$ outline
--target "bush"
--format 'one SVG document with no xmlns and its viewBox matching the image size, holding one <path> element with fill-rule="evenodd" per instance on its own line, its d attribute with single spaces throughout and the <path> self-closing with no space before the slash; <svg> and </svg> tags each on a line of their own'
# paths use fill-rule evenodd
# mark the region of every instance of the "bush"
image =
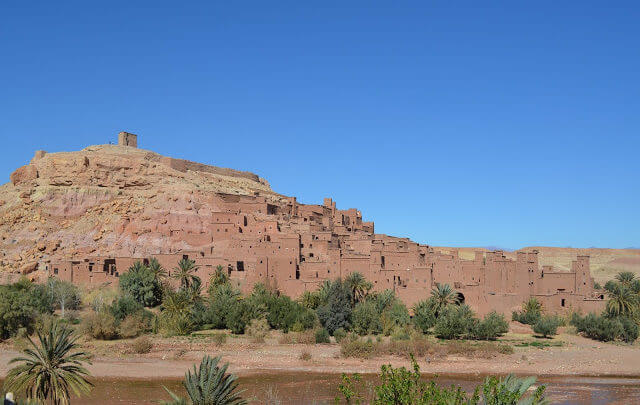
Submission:
<svg viewBox="0 0 640 405">
<path fill-rule="evenodd" d="M 227 328 L 236 334 L 243 334 L 247 325 L 253 320 L 256 319 L 264 318 L 265 314 L 265 309 L 257 306 L 250 300 L 246 299 L 242 299 L 236 302 L 235 302 L 233 306 L 227 309 L 228 313 L 226 319 Z"/>
<path fill-rule="evenodd" d="M 119 278 L 119 286 L 123 294 L 132 296 L 137 302 L 146 307 L 154 307 L 161 303 L 162 299 L 162 286 L 156 275 L 152 270 L 137 261 L 128 271 L 122 274 Z"/>
<path fill-rule="evenodd" d="M 349 358 L 349 357 L 369 359 L 374 354 L 375 350 L 375 344 L 369 340 L 365 341 L 360 339 L 343 339 L 341 343 L 341 353 L 342 357 Z"/>
<path fill-rule="evenodd" d="M 401 301 L 396 301 L 383 311 L 381 317 L 382 328 L 384 335 L 388 336 L 392 334 L 394 330 L 405 327 L 409 324 L 411 319 L 408 311 L 405 305 Z"/>
<path fill-rule="evenodd" d="M 223 284 L 209 289 L 210 294 L 202 319 L 203 323 L 210 324 L 213 329 L 223 329 L 227 327 L 227 320 L 229 309 L 236 305 L 240 297 L 240 293 L 228 284 Z"/>
<path fill-rule="evenodd" d="M 319 328 L 315 333 L 315 343 L 330 343 L 330 336 L 328 332 L 325 328 Z"/>
<path fill-rule="evenodd" d="M 439 337 L 445 339 L 458 339 L 462 337 L 469 336 L 473 334 L 477 327 L 478 321 L 469 307 L 465 305 L 457 306 L 451 305 L 444 308 L 438 316 L 434 330 L 435 334 Z"/>
<path fill-rule="evenodd" d="M 0 286 L 0 339 L 6 339 L 16 334 L 20 328 L 25 328 L 30 335 L 33 331 L 34 325 L 39 314 L 52 314 L 53 308 L 49 293 L 44 286 L 34 284 L 26 279 L 22 279 L 16 283 L 8 285 Z"/>
<path fill-rule="evenodd" d="M 339 279 L 332 282 L 328 288 L 325 303 L 318 308 L 317 313 L 319 319 L 324 328 L 326 328 L 329 334 L 333 334 L 335 330 L 342 328 L 346 330 L 350 330 L 352 313 L 351 302 L 351 293 L 347 286 Z"/>
<path fill-rule="evenodd" d="M 339 343 L 347 336 L 347 332 L 344 329 L 340 328 L 335 331 L 334 332 L 334 338 L 335 338 L 337 343 Z"/>
<path fill-rule="evenodd" d="M 114 288 L 99 287 L 86 292 L 82 297 L 82 302 L 85 306 L 90 307 L 96 312 L 101 311 L 110 306 L 113 302 L 119 295 L 118 289 Z"/>
<path fill-rule="evenodd" d="M 366 300 L 366 301 L 358 303 L 355 307 L 352 313 L 353 331 L 359 335 L 378 334 L 382 332 L 381 314 L 378 312 L 376 304 L 373 300 Z M 342 328 L 338 328 L 340 329 L 345 330 Z"/>
<path fill-rule="evenodd" d="M 571 324 L 576 327 L 576 331 L 584 335 L 585 337 L 600 341 L 612 341 L 622 337 L 625 333 L 625 331 L 622 323 L 619 319 L 613 318 L 609 318 L 591 313 L 584 317 L 574 314 L 571 320 Z"/>
<path fill-rule="evenodd" d="M 558 320 L 553 317 L 545 316 L 540 318 L 540 319 L 533 327 L 534 332 L 541 335 L 546 338 L 547 337 L 556 335 L 558 326 Z"/>
<path fill-rule="evenodd" d="M 145 317 L 142 313 L 137 313 L 132 315 L 128 315 L 119 325 L 118 330 L 119 336 L 123 338 L 131 338 L 136 337 L 149 330 L 150 326 L 149 317 Z"/>
<path fill-rule="evenodd" d="M 498 337 L 508 332 L 509 328 L 508 323 L 503 315 L 493 311 L 488 314 L 485 317 L 482 321 L 478 322 L 472 334 L 475 339 L 486 340 L 494 340 Z"/>
<path fill-rule="evenodd" d="M 414 325 L 423 333 L 428 333 L 431 328 L 435 325 L 436 319 L 435 314 L 434 307 L 430 300 L 423 300 L 414 305 L 413 309 L 414 313 L 413 320 Z"/>
<path fill-rule="evenodd" d="M 144 309 L 142 305 L 131 295 L 123 295 L 114 300 L 109 309 L 109 310 L 114 317 L 119 322 L 123 320 L 128 316 L 137 314 L 141 313 Z"/>
<path fill-rule="evenodd" d="M 119 333 L 116 319 L 110 311 L 102 311 L 100 312 L 93 312 L 84 317 L 81 324 L 81 328 L 84 332 L 86 334 L 95 339 L 104 340 L 111 340 L 119 338 Z"/>
<path fill-rule="evenodd" d="M 270 329 L 269 325 L 267 320 L 263 318 L 259 319 L 252 319 L 247 327 L 246 325 L 245 333 L 251 338 L 254 343 L 264 343 L 266 337 Z"/>
<path fill-rule="evenodd" d="M 411 336 L 411 329 L 407 327 L 396 327 L 392 333 L 391 334 L 391 340 L 393 341 L 410 340 Z"/>
<path fill-rule="evenodd" d="M 638 326 L 632 319 L 625 317 L 620 317 L 619 320 L 621 323 L 623 328 L 623 332 L 620 337 L 624 342 L 629 343 L 633 343 L 638 338 L 639 334 L 639 330 Z"/>
<path fill-rule="evenodd" d="M 524 324 L 533 325 L 537 323 L 540 319 L 542 315 L 542 306 L 539 301 L 535 298 L 531 298 L 527 301 L 522 304 L 523 309 L 521 312 L 515 311 L 512 314 L 512 318 L 513 320 Z"/>
<path fill-rule="evenodd" d="M 145 354 L 150 352 L 153 347 L 153 344 L 150 338 L 145 336 L 144 336 L 137 338 L 132 344 L 132 349 L 134 353 L 139 354 Z"/>
</svg>

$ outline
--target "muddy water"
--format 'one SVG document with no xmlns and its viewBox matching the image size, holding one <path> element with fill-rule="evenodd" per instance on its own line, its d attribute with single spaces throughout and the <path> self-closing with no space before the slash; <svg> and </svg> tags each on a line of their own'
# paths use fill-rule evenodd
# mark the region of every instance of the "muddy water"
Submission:
<svg viewBox="0 0 640 405">
<path fill-rule="evenodd" d="M 239 378 L 240 386 L 245 390 L 244 397 L 251 399 L 251 403 L 294 404 L 331 404 L 337 393 L 336 388 L 340 381 L 340 376 L 335 374 L 301 373 L 262 374 Z M 564 377 L 542 378 L 539 382 L 547 384 L 547 396 L 553 403 L 564 404 L 640 404 L 640 379 L 620 378 Z M 179 380 L 142 380 L 94 379 L 95 387 L 90 397 L 72 400 L 72 404 L 157 404 L 157 400 L 167 400 L 171 398 L 163 391 L 162 385 L 180 394 L 184 394 Z M 469 391 L 482 382 L 483 377 L 441 377 L 436 380 L 441 384 L 447 385 L 456 384 Z M 378 381 L 376 375 L 364 375 L 362 385 L 367 391 Z"/>
</svg>

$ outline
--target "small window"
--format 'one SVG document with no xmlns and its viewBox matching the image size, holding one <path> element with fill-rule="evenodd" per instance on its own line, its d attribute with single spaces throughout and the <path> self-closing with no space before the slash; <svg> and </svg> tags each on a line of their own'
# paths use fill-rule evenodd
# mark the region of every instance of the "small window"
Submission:
<svg viewBox="0 0 640 405">
<path fill-rule="evenodd" d="M 237 261 L 237 271 L 244 271 L 244 262 L 242 261 Z"/>
<path fill-rule="evenodd" d="M 54 275 L 58 275 L 59 270 L 57 269 L 59 268 L 54 268 Z"/>
<path fill-rule="evenodd" d="M 561 300 L 561 306 L 564 307 L 565 307 L 565 300 L 563 297 Z"/>
</svg>

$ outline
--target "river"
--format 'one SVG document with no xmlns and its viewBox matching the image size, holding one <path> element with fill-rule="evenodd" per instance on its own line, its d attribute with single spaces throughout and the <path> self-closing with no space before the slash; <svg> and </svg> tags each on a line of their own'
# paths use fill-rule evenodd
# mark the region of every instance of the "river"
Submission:
<svg viewBox="0 0 640 405">
<path fill-rule="evenodd" d="M 245 390 L 244 396 L 254 403 L 289 404 L 328 404 L 332 402 L 337 393 L 336 389 L 340 381 L 340 375 L 302 372 L 296 373 L 287 372 L 283 373 L 258 374 L 239 378 L 240 387 Z M 640 404 L 640 379 L 603 377 L 549 377 L 538 380 L 547 385 L 547 397 L 555 404 Z M 72 404 L 157 404 L 157 400 L 166 400 L 170 399 L 163 389 L 163 385 L 181 394 L 184 394 L 179 380 L 146 380 L 112 379 L 93 379 L 95 386 L 89 398 L 72 399 Z M 465 390 L 470 391 L 483 380 L 483 376 L 473 377 L 463 377 L 441 376 L 436 380 L 442 385 L 460 384 Z M 376 375 L 363 375 L 363 386 L 370 386 L 377 382 Z"/>
</svg>

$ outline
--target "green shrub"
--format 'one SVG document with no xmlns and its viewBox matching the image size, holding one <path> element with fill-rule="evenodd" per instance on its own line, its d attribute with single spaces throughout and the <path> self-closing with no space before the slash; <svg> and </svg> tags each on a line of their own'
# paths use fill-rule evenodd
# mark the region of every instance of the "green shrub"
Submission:
<svg viewBox="0 0 640 405">
<path fill-rule="evenodd" d="M 408 325 L 411 320 L 409 313 L 405 305 L 401 301 L 397 300 L 383 311 L 381 317 L 382 328 L 384 336 L 389 336 L 398 328 L 402 328 Z"/>
<path fill-rule="evenodd" d="M 477 323 L 472 333 L 473 338 L 483 340 L 494 340 L 498 337 L 508 332 L 509 328 L 508 323 L 503 315 L 493 311 L 487 314 L 483 320 Z"/>
<path fill-rule="evenodd" d="M 335 338 L 337 343 L 339 343 L 347 336 L 347 332 L 344 329 L 340 328 L 335 331 L 334 332 L 334 338 Z"/>
<path fill-rule="evenodd" d="M 413 309 L 414 313 L 413 320 L 414 325 L 423 333 L 428 333 L 431 328 L 434 327 L 436 320 L 434 306 L 431 300 L 423 300 L 414 305 Z"/>
<path fill-rule="evenodd" d="M 19 328 L 25 328 L 30 335 L 32 333 L 36 320 L 40 314 L 51 314 L 53 311 L 52 301 L 49 293 L 44 286 L 35 284 L 24 278 L 13 284 L 0 286 L 0 339 L 6 339 L 16 334 Z"/>
<path fill-rule="evenodd" d="M 222 284 L 209 289 L 210 296 L 206 302 L 207 304 L 203 316 L 202 322 L 211 325 L 213 329 L 223 329 L 227 327 L 227 319 L 230 308 L 234 307 L 240 298 L 240 293 L 228 284 Z"/>
<path fill-rule="evenodd" d="M 543 316 L 533 327 L 534 332 L 541 335 L 546 338 L 547 337 L 557 335 L 558 321 L 555 317 Z"/>
<path fill-rule="evenodd" d="M 638 326 L 632 319 L 625 317 L 620 317 L 619 320 L 622 325 L 623 329 L 623 333 L 620 337 L 624 342 L 629 343 L 633 343 L 638 338 L 639 334 L 639 330 Z"/>
<path fill-rule="evenodd" d="M 115 300 L 108 309 L 118 322 L 124 320 L 128 316 L 140 313 L 145 309 L 133 296 L 129 295 L 122 295 Z"/>
<path fill-rule="evenodd" d="M 535 298 L 530 298 L 529 300 L 524 302 L 522 306 L 523 310 L 519 312 L 515 310 L 512 314 L 512 319 L 523 324 L 534 325 L 539 321 L 542 315 L 542 306 L 539 301 Z"/>
<path fill-rule="evenodd" d="M 397 326 L 393 331 L 390 336 L 392 341 L 410 340 L 411 338 L 411 330 L 409 327 L 405 326 L 406 327 L 401 327 Z"/>
<path fill-rule="evenodd" d="M 317 309 L 317 315 L 323 327 L 326 328 L 329 334 L 333 334 L 335 330 L 342 328 L 346 330 L 350 330 L 351 326 L 352 309 L 351 304 L 351 293 L 347 286 L 339 279 L 330 283 L 326 294 L 325 303 Z"/>
<path fill-rule="evenodd" d="M 330 336 L 328 331 L 324 328 L 319 328 L 315 333 L 315 342 L 318 343 L 330 343 Z"/>
<path fill-rule="evenodd" d="M 470 308 L 466 305 L 457 306 L 455 305 L 450 305 L 442 309 L 437 319 L 434 329 L 434 333 L 439 337 L 445 339 L 458 339 L 462 337 L 471 336 L 476 329 L 478 322 Z"/>
<path fill-rule="evenodd" d="M 382 328 L 381 315 L 377 308 L 375 301 L 371 300 L 366 300 L 357 304 L 354 309 L 352 315 L 353 331 L 359 335 L 378 334 L 382 332 Z"/>
<path fill-rule="evenodd" d="M 576 327 L 576 331 L 584 335 L 585 337 L 601 341 L 613 341 L 623 337 L 625 333 L 624 327 L 621 321 L 615 318 L 609 318 L 591 313 L 583 317 L 582 317 L 575 313 L 571 320 L 571 324 Z"/>
<path fill-rule="evenodd" d="M 265 309 L 257 305 L 249 299 L 242 299 L 235 302 L 233 306 L 228 309 L 228 313 L 226 318 L 227 328 L 236 334 L 243 334 L 247 325 L 254 319 L 265 318 Z"/>
<path fill-rule="evenodd" d="M 161 303 L 162 299 L 162 283 L 156 278 L 156 273 L 146 266 L 137 261 L 128 271 L 122 274 L 119 278 L 119 287 L 123 294 L 132 296 L 137 302 L 146 307 L 154 307 Z"/>
</svg>

